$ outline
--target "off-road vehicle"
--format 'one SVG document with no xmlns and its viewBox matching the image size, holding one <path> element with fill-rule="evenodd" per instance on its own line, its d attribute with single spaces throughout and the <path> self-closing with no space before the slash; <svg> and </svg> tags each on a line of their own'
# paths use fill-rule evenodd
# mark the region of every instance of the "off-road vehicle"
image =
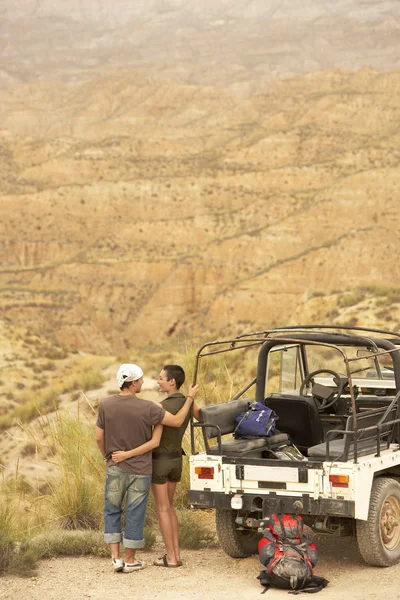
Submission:
<svg viewBox="0 0 400 600">
<path fill-rule="evenodd" d="M 390 566 L 400 561 L 400 449 L 399 445 L 400 337 L 397 333 L 370 329 L 323 326 L 300 326 L 245 333 L 233 339 L 206 343 L 198 350 L 195 366 L 195 380 L 201 372 L 207 373 L 207 357 L 238 351 L 248 353 L 250 348 L 255 352 L 257 365 L 255 377 L 243 386 L 233 398 L 223 403 L 206 404 L 200 411 L 200 422 L 191 422 L 191 442 L 189 503 L 194 507 L 216 509 L 216 528 L 221 546 L 231 557 L 246 557 L 256 552 L 263 520 L 273 513 L 298 513 L 316 532 L 356 534 L 360 552 L 366 563 L 377 566 Z M 236 417 L 245 411 L 254 399 L 274 410 L 278 418 L 273 436 L 251 439 L 238 439 L 233 436 Z"/>
</svg>

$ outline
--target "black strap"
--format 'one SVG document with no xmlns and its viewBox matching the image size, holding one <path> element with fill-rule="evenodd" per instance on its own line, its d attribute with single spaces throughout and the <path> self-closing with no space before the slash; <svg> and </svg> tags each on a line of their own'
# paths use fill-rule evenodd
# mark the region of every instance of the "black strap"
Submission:
<svg viewBox="0 0 400 600">
<path fill-rule="evenodd" d="M 152 454 L 152 458 L 157 460 L 158 459 L 173 459 L 180 458 L 182 455 L 182 449 L 172 452 L 163 451 L 157 450 L 153 450 Z"/>
<path fill-rule="evenodd" d="M 291 594 L 297 595 L 300 593 L 316 593 L 322 590 L 328 585 L 329 581 L 322 577 L 314 576 L 312 580 L 302 589 L 295 590 L 288 592 Z"/>
<path fill-rule="evenodd" d="M 237 430 L 243 421 L 244 420 L 248 418 L 250 413 L 252 409 L 250 407 L 249 410 L 244 413 L 243 416 L 236 426 L 233 433 L 233 435 L 234 437 Z"/>
<path fill-rule="evenodd" d="M 262 592 L 261 593 L 263 594 L 270 589 L 271 586 L 269 582 L 270 580 L 270 575 L 267 570 L 262 570 L 257 578 L 260 582 L 260 583 L 264 588 Z"/>
</svg>

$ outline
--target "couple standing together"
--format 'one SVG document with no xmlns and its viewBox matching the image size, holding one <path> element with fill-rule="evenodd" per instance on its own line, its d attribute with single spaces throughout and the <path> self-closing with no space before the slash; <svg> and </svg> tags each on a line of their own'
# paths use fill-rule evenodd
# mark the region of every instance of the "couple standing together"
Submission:
<svg viewBox="0 0 400 600">
<path fill-rule="evenodd" d="M 189 420 L 189 411 L 192 404 L 194 417 L 199 418 L 199 410 L 194 401 L 199 387 L 191 385 L 186 398 L 179 390 L 185 379 L 184 369 L 177 365 L 165 365 L 159 374 L 158 383 L 161 392 L 167 393 L 166 399 L 159 403 L 138 398 L 136 394 L 140 392 L 143 384 L 143 370 L 135 364 L 122 364 L 118 370 L 117 377 L 120 393 L 105 399 L 100 403 L 96 425 L 96 442 L 107 463 L 107 471 L 105 487 L 104 538 L 111 552 L 114 571 L 131 572 L 145 568 L 145 563 L 135 558 L 136 550 L 144 547 L 144 529 L 145 513 L 151 486 L 157 508 L 159 523 L 167 554 L 152 564 L 163 567 L 178 567 L 182 565 L 179 548 L 178 523 L 173 503 L 176 484 L 181 480 L 182 464 L 181 442 Z M 122 537 L 121 516 L 125 496 L 125 531 Z M 120 542 L 125 546 L 125 563 L 120 554 Z"/>
</svg>

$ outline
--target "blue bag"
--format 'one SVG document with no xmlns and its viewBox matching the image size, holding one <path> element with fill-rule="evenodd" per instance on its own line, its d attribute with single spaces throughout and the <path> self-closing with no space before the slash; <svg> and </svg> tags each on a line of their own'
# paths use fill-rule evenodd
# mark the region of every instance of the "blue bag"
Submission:
<svg viewBox="0 0 400 600">
<path fill-rule="evenodd" d="M 249 404 L 249 409 L 235 418 L 235 423 L 234 438 L 248 438 L 269 437 L 273 435 L 275 431 L 275 425 L 278 417 L 274 411 L 260 402 L 256 401 Z"/>
</svg>

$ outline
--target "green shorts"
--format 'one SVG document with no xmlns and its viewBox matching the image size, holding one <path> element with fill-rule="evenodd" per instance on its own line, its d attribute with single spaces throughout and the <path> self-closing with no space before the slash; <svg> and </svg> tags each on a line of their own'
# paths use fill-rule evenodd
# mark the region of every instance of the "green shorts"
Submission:
<svg viewBox="0 0 400 600">
<path fill-rule="evenodd" d="M 165 484 L 167 481 L 172 482 L 178 482 L 181 480 L 182 466 L 182 457 L 177 458 L 169 459 L 153 459 L 152 464 L 152 483 L 159 484 Z"/>
</svg>

